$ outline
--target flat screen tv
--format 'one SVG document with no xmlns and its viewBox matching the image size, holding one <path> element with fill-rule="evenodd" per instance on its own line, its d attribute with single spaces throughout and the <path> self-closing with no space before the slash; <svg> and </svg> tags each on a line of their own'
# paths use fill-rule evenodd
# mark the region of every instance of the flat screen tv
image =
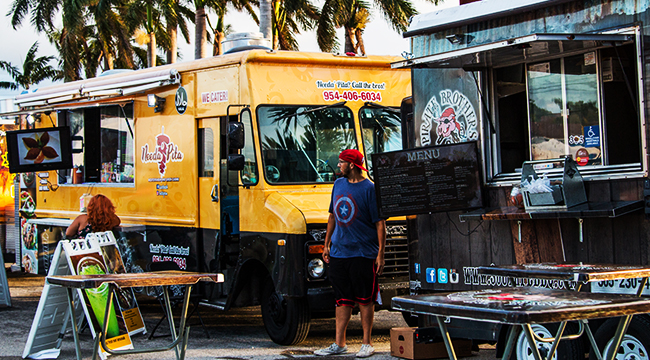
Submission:
<svg viewBox="0 0 650 360">
<path fill-rule="evenodd" d="M 7 149 L 10 173 L 15 173 L 45 171 L 72 168 L 72 146 L 69 127 L 52 127 L 27 130 L 6 131 L 7 143 Z"/>
</svg>

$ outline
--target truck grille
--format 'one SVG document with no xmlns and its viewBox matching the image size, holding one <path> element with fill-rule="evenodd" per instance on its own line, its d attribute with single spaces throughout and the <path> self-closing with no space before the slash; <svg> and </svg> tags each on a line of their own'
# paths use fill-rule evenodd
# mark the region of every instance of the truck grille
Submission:
<svg viewBox="0 0 650 360">
<path fill-rule="evenodd" d="M 408 262 L 408 249 L 407 228 L 406 224 L 387 224 L 387 235 L 385 253 L 385 265 L 383 274 L 380 278 L 384 280 L 391 279 L 395 279 L 399 277 L 404 277 L 408 280 L 409 263 Z M 310 235 L 317 241 L 324 241 L 326 230 L 322 229 L 314 229 L 309 231 Z"/>
<path fill-rule="evenodd" d="M 407 227 L 405 224 L 391 225 L 387 224 L 387 235 L 385 253 L 385 263 L 384 272 L 381 278 L 394 278 L 403 276 L 408 277 L 409 264 L 408 261 L 408 250 Z"/>
</svg>

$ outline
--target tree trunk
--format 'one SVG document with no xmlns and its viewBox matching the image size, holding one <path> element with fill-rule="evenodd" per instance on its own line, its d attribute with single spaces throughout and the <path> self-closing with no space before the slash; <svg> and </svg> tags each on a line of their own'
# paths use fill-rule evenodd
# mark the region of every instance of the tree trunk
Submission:
<svg viewBox="0 0 650 360">
<path fill-rule="evenodd" d="M 219 31 L 215 31 L 215 36 L 213 50 L 213 54 L 214 56 L 221 55 L 223 54 L 223 50 L 222 43 L 225 39 L 225 35 L 223 32 Z"/>
<path fill-rule="evenodd" d="M 170 38 L 170 47 L 167 51 L 167 58 L 166 60 L 168 64 L 176 63 L 177 59 L 177 25 L 175 26 L 170 26 L 168 27 L 168 31 Z"/>
<path fill-rule="evenodd" d="M 363 30 L 359 28 L 355 29 L 355 33 L 357 44 L 356 46 L 357 50 L 357 54 L 364 56 L 366 55 L 364 42 L 363 39 Z"/>
<path fill-rule="evenodd" d="M 206 57 L 206 37 L 207 39 L 206 30 L 206 18 L 205 9 L 202 5 L 196 8 L 195 23 L 195 59 L 198 59 Z"/>
<path fill-rule="evenodd" d="M 156 65 L 156 40 L 155 33 L 149 33 L 148 36 L 149 42 L 148 40 L 147 53 L 147 67 L 155 67 Z"/>
<path fill-rule="evenodd" d="M 260 31 L 266 39 L 272 40 L 272 0 L 260 0 Z"/>
<path fill-rule="evenodd" d="M 345 27 L 345 53 L 356 53 L 355 33 L 353 29 L 348 27 Z"/>
</svg>

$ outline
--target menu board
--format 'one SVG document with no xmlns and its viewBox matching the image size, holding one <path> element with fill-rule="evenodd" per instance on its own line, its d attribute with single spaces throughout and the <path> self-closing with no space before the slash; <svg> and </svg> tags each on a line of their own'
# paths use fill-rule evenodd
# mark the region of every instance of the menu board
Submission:
<svg viewBox="0 0 650 360">
<path fill-rule="evenodd" d="M 477 142 L 467 142 L 465 143 L 419 148 L 382 153 L 372 155 L 374 171 L 374 177 L 379 213 L 382 218 L 437 212 L 460 210 L 482 207 L 482 200 Z"/>
</svg>

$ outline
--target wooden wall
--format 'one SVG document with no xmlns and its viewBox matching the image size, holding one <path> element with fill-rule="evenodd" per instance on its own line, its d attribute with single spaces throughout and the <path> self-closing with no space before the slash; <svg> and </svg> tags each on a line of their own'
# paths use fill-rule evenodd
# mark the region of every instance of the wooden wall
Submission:
<svg viewBox="0 0 650 360">
<path fill-rule="evenodd" d="M 522 239 L 520 243 L 517 222 L 508 220 L 459 222 L 459 215 L 463 212 L 437 213 L 419 215 L 411 222 L 415 224 L 410 244 L 411 264 L 418 263 L 421 269 L 420 274 L 412 274 L 410 278 L 419 280 L 422 289 L 435 290 L 459 290 L 472 288 L 466 284 L 463 274 L 464 268 L 497 264 L 544 262 L 581 262 L 590 263 L 649 264 L 650 224 L 642 210 L 616 218 L 587 218 L 583 220 L 583 242 L 580 242 L 579 223 L 577 219 L 523 220 L 521 228 Z M 593 202 L 643 200 L 643 179 L 585 182 L 588 201 Z M 427 268 L 443 268 L 462 273 L 458 284 L 427 283 L 425 272 Z M 486 207 L 506 206 L 510 188 L 486 188 Z"/>
</svg>

